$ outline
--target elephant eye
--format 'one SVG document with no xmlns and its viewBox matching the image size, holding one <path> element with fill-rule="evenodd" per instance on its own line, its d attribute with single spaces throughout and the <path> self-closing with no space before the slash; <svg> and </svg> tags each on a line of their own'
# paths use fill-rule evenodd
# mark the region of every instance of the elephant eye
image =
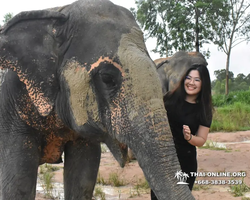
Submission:
<svg viewBox="0 0 250 200">
<path fill-rule="evenodd" d="M 93 79 L 92 79 L 94 86 L 96 94 L 102 102 L 110 102 L 116 95 L 118 93 L 122 83 L 122 76 L 120 71 L 118 68 L 111 64 L 104 63 L 100 63 L 100 64 L 97 69 L 96 67 L 94 70 L 96 71 L 92 71 L 92 75 Z"/>
<path fill-rule="evenodd" d="M 101 77 L 102 81 L 109 87 L 115 87 L 116 85 L 116 84 L 115 80 L 113 76 L 109 74 L 102 74 Z"/>
</svg>

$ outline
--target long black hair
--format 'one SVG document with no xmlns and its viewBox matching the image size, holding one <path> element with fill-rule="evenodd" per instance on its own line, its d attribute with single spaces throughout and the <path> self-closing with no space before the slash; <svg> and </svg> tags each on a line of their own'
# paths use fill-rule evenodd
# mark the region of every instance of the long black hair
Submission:
<svg viewBox="0 0 250 200">
<path fill-rule="evenodd" d="M 213 108 L 212 103 L 211 86 L 211 82 L 209 72 L 206 66 L 204 65 L 192 65 L 186 72 L 182 77 L 177 86 L 174 90 L 170 91 L 165 95 L 164 94 L 164 99 L 165 107 L 168 105 L 178 105 L 178 107 L 181 107 L 181 105 L 185 99 L 187 94 L 184 85 L 185 80 L 189 73 L 193 70 L 197 70 L 199 73 L 201 81 L 201 90 L 198 95 L 196 99 L 196 103 L 200 103 L 199 104 L 202 110 L 200 118 L 201 117 L 205 118 L 206 121 L 211 121 L 212 117 Z"/>
</svg>

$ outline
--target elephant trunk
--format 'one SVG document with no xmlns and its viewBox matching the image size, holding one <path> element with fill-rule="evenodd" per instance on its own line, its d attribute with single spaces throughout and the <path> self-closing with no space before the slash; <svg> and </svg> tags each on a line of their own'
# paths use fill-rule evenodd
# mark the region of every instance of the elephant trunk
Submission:
<svg viewBox="0 0 250 200">
<path fill-rule="evenodd" d="M 171 199 L 170 200 L 194 199 L 187 185 L 178 185 L 175 176 L 175 172 L 180 171 L 180 167 L 177 156 L 163 103 L 163 98 L 160 81 L 154 64 L 149 56 L 145 46 L 142 32 L 134 26 L 129 33 L 122 36 L 120 42 L 117 55 L 122 66 L 122 78 L 123 82 L 121 86 L 120 91 L 110 107 L 111 113 L 111 124 L 113 136 L 119 141 L 126 144 L 133 151 L 146 178 L 159 200 Z"/>
<path fill-rule="evenodd" d="M 132 126 L 132 130 L 130 134 L 130 140 L 126 142 L 133 151 L 138 161 L 140 166 L 143 170 L 145 176 L 151 188 L 152 188 L 159 200 L 172 199 L 174 200 L 179 199 L 179 200 L 184 199 L 194 199 L 187 185 L 177 185 L 178 180 L 175 176 L 176 172 L 181 170 L 180 167 L 171 133 L 168 122 L 166 114 L 164 108 L 158 106 L 163 104 L 157 101 L 161 100 L 152 100 L 156 102 L 151 101 L 150 106 L 151 104 L 149 111 L 145 105 L 140 107 L 140 112 L 137 116 L 134 112 L 132 121 L 131 119 Z"/>
</svg>

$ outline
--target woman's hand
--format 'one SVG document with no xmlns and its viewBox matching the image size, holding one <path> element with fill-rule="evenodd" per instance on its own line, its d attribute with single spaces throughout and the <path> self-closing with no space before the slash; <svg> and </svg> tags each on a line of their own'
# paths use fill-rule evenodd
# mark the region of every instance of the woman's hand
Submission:
<svg viewBox="0 0 250 200">
<path fill-rule="evenodd" d="M 203 146 L 207 139 L 207 136 L 209 132 L 209 128 L 204 126 L 200 125 L 196 134 L 194 135 L 191 134 L 191 130 L 190 130 L 189 126 L 185 125 L 183 125 L 183 133 L 184 137 L 187 141 L 190 144 L 194 146 L 198 146 L 199 147 Z"/>
<path fill-rule="evenodd" d="M 183 133 L 185 140 L 190 141 L 192 137 L 190 128 L 188 127 L 190 126 L 184 125 L 183 126 Z"/>
</svg>

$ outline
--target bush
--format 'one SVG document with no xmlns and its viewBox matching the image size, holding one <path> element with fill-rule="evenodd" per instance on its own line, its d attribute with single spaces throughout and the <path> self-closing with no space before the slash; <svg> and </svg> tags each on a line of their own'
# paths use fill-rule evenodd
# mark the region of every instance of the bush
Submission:
<svg viewBox="0 0 250 200">
<path fill-rule="evenodd" d="M 225 106 L 215 108 L 215 110 L 211 127 L 211 132 L 216 131 L 240 131 L 249 130 L 250 128 L 250 103 L 248 104 L 237 102 L 233 103 L 235 104 L 227 105 L 223 105 Z"/>
<path fill-rule="evenodd" d="M 213 104 L 215 107 L 219 107 L 227 105 L 231 105 L 237 102 L 238 102 L 250 105 L 250 90 L 246 90 L 248 91 L 243 91 L 231 92 L 227 95 L 213 95 L 212 98 Z"/>
<path fill-rule="evenodd" d="M 240 131 L 249 130 L 250 128 L 250 90 L 246 91 L 243 91 L 231 92 L 227 95 L 213 95 L 212 98 L 213 103 L 215 110 L 211 127 L 210 131 Z"/>
<path fill-rule="evenodd" d="M 235 197 L 243 196 L 245 193 L 250 191 L 250 187 L 245 184 L 243 178 L 242 180 L 242 184 L 235 185 L 231 185 L 230 187 L 231 191 Z"/>
<path fill-rule="evenodd" d="M 109 184 L 116 187 L 124 186 L 125 184 L 124 180 L 120 179 L 120 178 L 117 173 L 113 172 L 114 173 L 110 173 L 109 176 Z"/>
</svg>

